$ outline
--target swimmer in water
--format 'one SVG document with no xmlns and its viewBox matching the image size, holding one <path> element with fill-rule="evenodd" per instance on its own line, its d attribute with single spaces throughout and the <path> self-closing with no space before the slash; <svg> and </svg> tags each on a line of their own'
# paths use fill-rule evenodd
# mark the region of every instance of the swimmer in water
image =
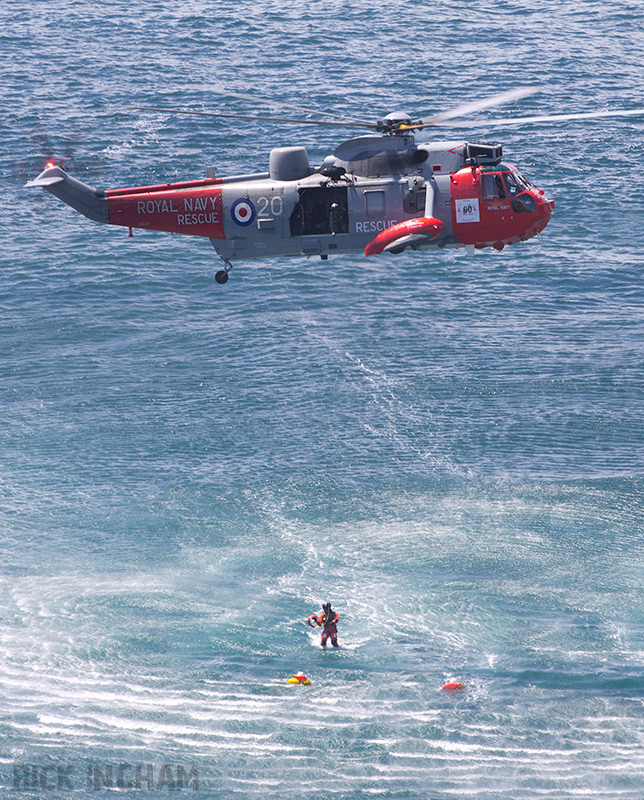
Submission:
<svg viewBox="0 0 644 800">
<path fill-rule="evenodd" d="M 321 646 L 326 647 L 329 637 L 333 647 L 338 647 L 337 634 L 337 623 L 339 620 L 339 615 L 331 607 L 331 603 L 327 602 L 322 605 L 323 610 L 322 614 L 318 617 L 318 624 L 324 628 L 321 636 Z"/>
</svg>

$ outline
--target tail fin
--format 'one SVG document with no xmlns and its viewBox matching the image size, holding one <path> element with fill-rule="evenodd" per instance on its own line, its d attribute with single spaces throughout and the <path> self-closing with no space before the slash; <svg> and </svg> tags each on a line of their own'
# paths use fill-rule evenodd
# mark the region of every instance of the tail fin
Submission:
<svg viewBox="0 0 644 800">
<path fill-rule="evenodd" d="M 72 177 L 59 166 L 52 166 L 47 168 L 36 178 L 24 185 L 28 188 L 42 187 L 62 201 L 92 220 L 103 223 L 109 223 L 108 204 L 107 193 L 102 190 L 98 190 Z"/>
</svg>

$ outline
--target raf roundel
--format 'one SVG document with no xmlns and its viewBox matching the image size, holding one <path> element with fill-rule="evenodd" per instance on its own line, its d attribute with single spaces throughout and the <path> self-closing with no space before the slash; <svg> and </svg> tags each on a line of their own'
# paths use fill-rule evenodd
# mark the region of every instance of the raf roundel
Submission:
<svg viewBox="0 0 644 800">
<path fill-rule="evenodd" d="M 231 215 L 234 222 L 241 226 L 248 226 L 255 220 L 255 207 L 251 201 L 245 198 L 240 198 L 234 202 L 231 208 Z"/>
</svg>

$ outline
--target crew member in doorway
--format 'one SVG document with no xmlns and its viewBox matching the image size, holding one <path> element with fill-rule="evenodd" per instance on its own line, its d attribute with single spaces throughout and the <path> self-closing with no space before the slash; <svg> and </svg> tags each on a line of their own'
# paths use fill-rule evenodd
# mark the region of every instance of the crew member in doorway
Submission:
<svg viewBox="0 0 644 800">
<path fill-rule="evenodd" d="M 318 619 L 319 623 L 324 628 L 321 637 L 321 646 L 326 647 L 328 638 L 331 638 L 332 647 L 338 647 L 337 634 L 337 623 L 339 620 L 339 615 L 332 609 L 330 601 L 322 605 L 323 611 Z"/>
<path fill-rule="evenodd" d="M 346 210 L 337 203 L 333 202 L 330 207 L 329 214 L 329 228 L 332 234 L 342 233 L 347 232 L 347 215 Z"/>
</svg>

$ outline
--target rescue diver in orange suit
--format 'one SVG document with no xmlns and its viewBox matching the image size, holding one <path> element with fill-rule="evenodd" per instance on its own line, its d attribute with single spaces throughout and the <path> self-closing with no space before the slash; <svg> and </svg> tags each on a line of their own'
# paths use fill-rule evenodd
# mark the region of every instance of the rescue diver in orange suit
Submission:
<svg viewBox="0 0 644 800">
<path fill-rule="evenodd" d="M 338 647 L 337 634 L 337 623 L 339 620 L 339 615 L 331 607 L 331 603 L 328 602 L 322 605 L 323 613 L 318 616 L 318 625 L 324 626 L 321 638 L 321 646 L 326 647 L 328 638 L 331 638 L 332 647 Z"/>
</svg>

